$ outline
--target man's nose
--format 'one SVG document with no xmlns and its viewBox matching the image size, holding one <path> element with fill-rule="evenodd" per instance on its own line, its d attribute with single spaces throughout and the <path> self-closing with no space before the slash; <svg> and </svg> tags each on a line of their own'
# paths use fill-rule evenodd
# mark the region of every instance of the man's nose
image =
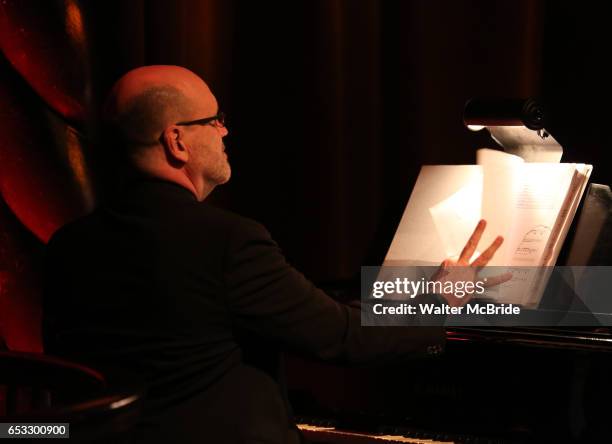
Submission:
<svg viewBox="0 0 612 444">
<path fill-rule="evenodd" d="M 229 131 L 226 126 L 222 126 L 220 129 L 221 133 L 221 137 L 224 137 L 228 135 L 229 133 Z"/>
</svg>

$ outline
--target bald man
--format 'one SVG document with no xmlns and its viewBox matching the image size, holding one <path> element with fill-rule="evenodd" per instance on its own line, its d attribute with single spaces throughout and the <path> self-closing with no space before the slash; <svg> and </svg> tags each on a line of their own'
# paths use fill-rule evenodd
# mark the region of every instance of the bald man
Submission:
<svg viewBox="0 0 612 444">
<path fill-rule="evenodd" d="M 442 328 L 360 328 L 360 310 L 335 302 L 289 265 L 267 231 L 256 222 L 213 207 L 203 202 L 215 187 L 230 180 L 231 170 L 222 139 L 229 134 L 215 98 L 202 79 L 184 68 L 169 66 L 149 66 L 130 71 L 114 85 L 106 110 L 114 145 L 106 149 L 119 151 L 137 172 L 118 196 L 89 215 L 58 230 L 48 245 L 47 285 L 45 295 L 45 351 L 86 363 L 104 372 L 112 383 L 135 382 L 146 386 L 145 412 L 136 437 L 143 442 L 291 443 L 299 440 L 280 381 L 279 350 L 290 350 L 320 359 L 349 363 L 437 354 L 443 349 L 444 337 Z"/>
<path fill-rule="evenodd" d="M 113 87 L 105 108 L 106 119 L 110 129 L 123 147 L 130 161 L 137 170 L 148 176 L 166 180 L 180 185 L 193 193 L 198 202 L 204 200 L 216 185 L 225 183 L 230 179 L 231 170 L 222 140 L 228 134 L 215 97 L 202 79 L 187 69 L 173 66 L 150 66 L 133 70 L 126 74 Z"/>
</svg>

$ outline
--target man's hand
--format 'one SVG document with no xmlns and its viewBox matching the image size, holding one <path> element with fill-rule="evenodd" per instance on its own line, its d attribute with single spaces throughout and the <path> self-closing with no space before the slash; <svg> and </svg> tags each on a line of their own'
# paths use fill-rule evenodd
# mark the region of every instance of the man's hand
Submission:
<svg viewBox="0 0 612 444">
<path fill-rule="evenodd" d="M 480 220 L 475 229 L 461 253 L 457 261 L 449 259 L 444 260 L 437 271 L 431 279 L 442 283 L 442 289 L 446 282 L 452 282 L 454 287 L 456 282 L 475 282 L 481 268 L 485 266 L 492 258 L 503 242 L 503 237 L 498 236 L 486 250 L 482 253 L 471 263 L 469 262 L 477 248 L 479 242 L 486 226 L 486 220 Z M 468 294 L 462 297 L 456 296 L 455 294 L 442 292 L 442 295 L 450 306 L 461 306 L 467 303 L 471 299 L 472 295 Z M 498 285 L 511 279 L 513 275 L 508 272 L 497 276 L 488 277 L 484 286 L 487 287 Z"/>
</svg>

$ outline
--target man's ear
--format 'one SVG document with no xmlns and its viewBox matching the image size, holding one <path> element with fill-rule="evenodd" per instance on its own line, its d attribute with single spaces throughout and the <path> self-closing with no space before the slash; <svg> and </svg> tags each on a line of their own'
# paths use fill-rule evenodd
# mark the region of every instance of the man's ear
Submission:
<svg viewBox="0 0 612 444">
<path fill-rule="evenodd" d="M 183 163 L 187 162 L 189 158 L 189 153 L 185 144 L 185 133 L 184 129 L 176 125 L 172 125 L 164 130 L 161 136 L 161 142 L 169 159 Z"/>
</svg>

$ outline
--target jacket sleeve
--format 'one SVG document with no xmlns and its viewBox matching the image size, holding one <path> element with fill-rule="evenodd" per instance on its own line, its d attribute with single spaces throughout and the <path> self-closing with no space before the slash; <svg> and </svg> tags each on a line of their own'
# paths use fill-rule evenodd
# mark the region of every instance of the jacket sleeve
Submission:
<svg viewBox="0 0 612 444">
<path fill-rule="evenodd" d="M 297 351 L 325 360 L 350 363 L 358 363 L 437 354 L 443 350 L 445 335 L 442 327 L 362 327 L 360 308 L 338 303 L 314 285 L 299 272 L 287 263 L 278 246 L 261 225 L 247 219 L 235 227 L 229 239 L 225 262 L 225 277 L 228 308 L 237 327 L 243 328 Z"/>
</svg>

